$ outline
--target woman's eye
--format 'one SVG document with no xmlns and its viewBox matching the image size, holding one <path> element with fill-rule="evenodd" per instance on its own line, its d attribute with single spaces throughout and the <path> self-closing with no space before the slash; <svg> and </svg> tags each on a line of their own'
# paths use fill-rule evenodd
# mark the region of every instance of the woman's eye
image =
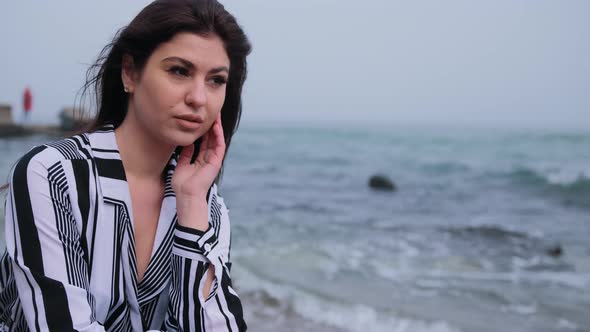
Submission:
<svg viewBox="0 0 590 332">
<path fill-rule="evenodd" d="M 180 66 L 174 66 L 167 70 L 171 73 L 175 75 L 182 76 L 187 76 L 189 75 L 189 71 L 185 68 Z"/>
<path fill-rule="evenodd" d="M 212 78 L 211 77 L 211 81 L 214 85 L 218 86 L 221 86 L 227 83 L 227 79 L 225 77 L 221 76 L 216 76 Z"/>
</svg>

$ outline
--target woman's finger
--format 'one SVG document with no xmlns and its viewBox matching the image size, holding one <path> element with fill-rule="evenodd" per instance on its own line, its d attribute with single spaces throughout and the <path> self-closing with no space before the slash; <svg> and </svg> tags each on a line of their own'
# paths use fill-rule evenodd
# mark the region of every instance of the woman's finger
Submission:
<svg viewBox="0 0 590 332">
<path fill-rule="evenodd" d="M 216 139 L 215 143 L 215 147 L 219 149 L 223 149 L 224 152 L 225 150 L 225 143 L 223 130 L 221 116 L 221 112 L 219 112 L 218 115 L 216 122 L 215 139 Z"/>
<path fill-rule="evenodd" d="M 216 122 L 214 122 L 207 132 L 202 136 L 202 139 L 197 159 L 200 164 L 207 162 L 209 153 L 210 153 L 211 145 L 213 140 L 212 136 L 216 125 Z"/>
<path fill-rule="evenodd" d="M 191 158 L 194 152 L 195 148 L 193 144 L 189 144 L 189 145 L 183 147 L 180 154 L 179 159 L 177 164 L 180 166 L 182 165 L 186 165 L 190 164 Z"/>
<path fill-rule="evenodd" d="M 220 164 L 224 154 L 225 150 L 225 144 L 223 134 L 223 130 L 221 124 L 221 117 L 219 112 L 215 121 L 207 132 L 203 136 L 198 156 L 197 157 L 197 164 L 202 165 L 207 163 L 216 164 Z"/>
</svg>

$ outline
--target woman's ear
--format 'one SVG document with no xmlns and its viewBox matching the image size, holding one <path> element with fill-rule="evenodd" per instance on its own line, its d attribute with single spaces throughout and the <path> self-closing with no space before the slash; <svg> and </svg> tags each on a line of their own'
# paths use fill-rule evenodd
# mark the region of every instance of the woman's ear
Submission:
<svg viewBox="0 0 590 332">
<path fill-rule="evenodd" d="M 133 59 L 131 55 L 125 54 L 122 59 L 122 64 L 121 77 L 123 85 L 124 91 L 127 93 L 133 93 L 135 87 L 136 79 L 137 77 Z"/>
</svg>

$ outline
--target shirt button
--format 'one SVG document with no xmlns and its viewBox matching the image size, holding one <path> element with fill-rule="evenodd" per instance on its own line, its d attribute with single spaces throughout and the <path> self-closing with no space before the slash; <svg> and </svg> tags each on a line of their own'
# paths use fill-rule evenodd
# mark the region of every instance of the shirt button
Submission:
<svg viewBox="0 0 590 332">
<path fill-rule="evenodd" d="M 205 251 L 210 251 L 211 249 L 211 245 L 208 243 L 207 242 L 204 246 Z"/>
</svg>

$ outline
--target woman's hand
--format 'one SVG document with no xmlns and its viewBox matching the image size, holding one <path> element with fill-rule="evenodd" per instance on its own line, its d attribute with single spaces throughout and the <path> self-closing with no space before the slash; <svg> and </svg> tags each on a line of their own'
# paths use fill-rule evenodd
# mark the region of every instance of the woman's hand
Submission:
<svg viewBox="0 0 590 332">
<path fill-rule="evenodd" d="M 203 135 L 198 156 L 191 165 L 190 161 L 194 151 L 194 145 L 190 144 L 182 149 L 172 180 L 173 189 L 176 195 L 176 200 L 178 221 L 181 226 L 189 227 L 204 230 L 208 229 L 207 192 L 213 183 L 219 172 L 224 158 L 226 148 L 221 121 L 221 112 L 219 112 L 217 118 L 210 129 Z"/>
</svg>

